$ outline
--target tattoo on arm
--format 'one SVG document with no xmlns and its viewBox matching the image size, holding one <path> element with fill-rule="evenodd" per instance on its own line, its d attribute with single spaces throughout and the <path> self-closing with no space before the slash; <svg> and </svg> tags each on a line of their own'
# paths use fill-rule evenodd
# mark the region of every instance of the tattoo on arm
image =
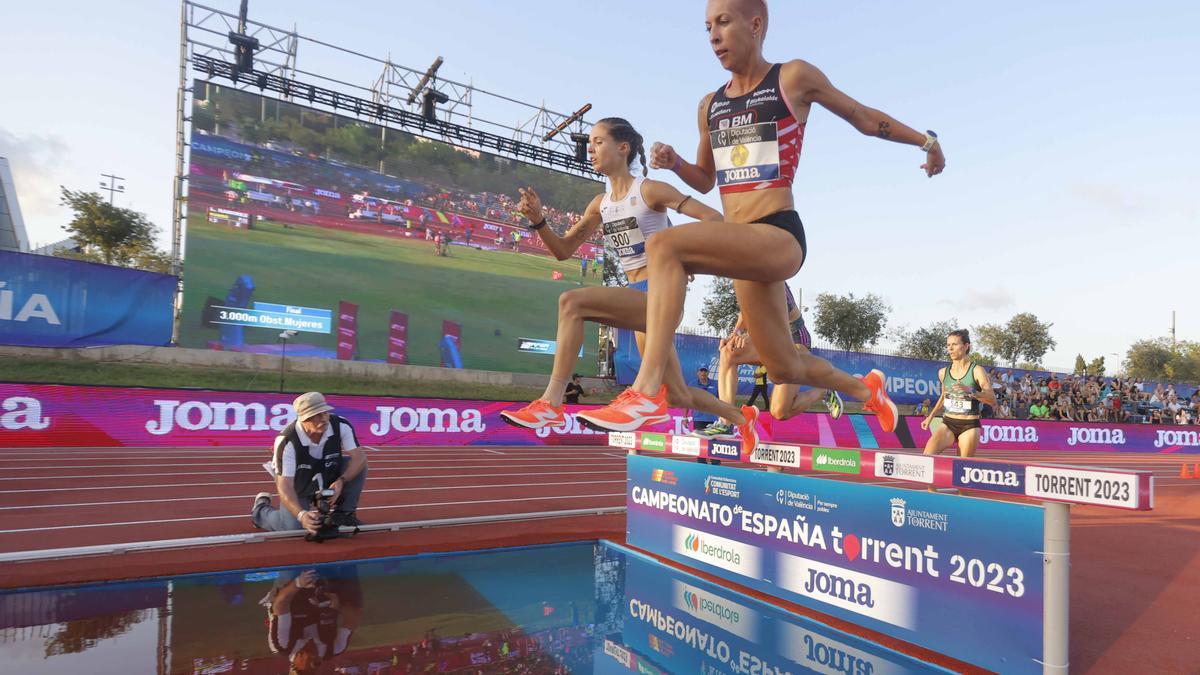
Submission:
<svg viewBox="0 0 1200 675">
<path fill-rule="evenodd" d="M 887 139 L 891 136 L 890 124 L 886 121 L 879 122 L 877 135 L 882 139 Z"/>
</svg>

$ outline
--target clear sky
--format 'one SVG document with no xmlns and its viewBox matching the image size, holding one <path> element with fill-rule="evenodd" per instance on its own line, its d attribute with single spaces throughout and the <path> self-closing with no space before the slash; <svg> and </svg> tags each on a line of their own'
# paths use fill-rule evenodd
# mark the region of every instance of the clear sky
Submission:
<svg viewBox="0 0 1200 675">
<path fill-rule="evenodd" d="M 943 176 L 926 179 L 919 150 L 862 136 L 825 110 L 813 109 L 794 193 L 811 244 L 808 261 L 792 283 L 810 307 L 817 293 L 878 293 L 893 305 L 890 326 L 911 328 L 954 316 L 965 326 L 1004 321 L 1021 310 L 1051 322 L 1059 346 L 1043 362 L 1070 367 L 1077 352 L 1114 362 L 1137 339 L 1167 335 L 1174 308 L 1180 338 L 1200 339 L 1197 261 L 1200 256 L 1200 38 L 1200 2 L 1151 0 L 1135 4 L 1104 0 L 1000 3 L 773 0 L 766 49 L 769 60 L 804 59 L 821 68 L 842 91 L 915 127 L 939 132 L 949 163 Z M 420 69 L 443 55 L 441 75 L 565 112 L 591 101 L 591 120 L 614 114 L 630 119 L 648 140 L 671 143 L 691 157 L 697 140 L 695 110 L 700 97 L 728 79 L 705 41 L 703 1 L 663 0 L 555 1 L 329 2 L 251 0 L 250 17 Z M 0 154 L 10 159 L 31 242 L 60 240 L 67 215 L 57 204 L 57 185 L 96 190 L 101 172 L 125 176 L 127 191 L 117 202 L 144 212 L 166 230 L 170 221 L 179 4 L 170 0 L 104 3 L 67 1 L 5 3 L 0 33 Z M 301 46 L 299 67 L 368 86 L 379 74 L 375 68 Z M 685 323 L 695 323 L 706 285 L 693 285 Z M 235 0 L 210 0 L 211 5 L 236 12 Z M 703 200 L 719 207 L 714 190 Z"/>
</svg>

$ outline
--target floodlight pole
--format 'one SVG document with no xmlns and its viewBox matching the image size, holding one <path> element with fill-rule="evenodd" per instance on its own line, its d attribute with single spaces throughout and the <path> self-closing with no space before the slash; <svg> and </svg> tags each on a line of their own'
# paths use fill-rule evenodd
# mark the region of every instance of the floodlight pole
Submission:
<svg viewBox="0 0 1200 675">
<path fill-rule="evenodd" d="M 114 193 L 119 192 L 124 193 L 125 190 L 124 185 L 117 185 L 117 181 L 121 181 L 126 180 L 122 177 L 116 176 L 112 174 L 101 174 L 101 178 L 107 178 L 108 182 L 106 183 L 102 181 L 100 184 L 101 189 L 110 192 L 110 206 L 113 205 L 114 199 Z"/>
</svg>

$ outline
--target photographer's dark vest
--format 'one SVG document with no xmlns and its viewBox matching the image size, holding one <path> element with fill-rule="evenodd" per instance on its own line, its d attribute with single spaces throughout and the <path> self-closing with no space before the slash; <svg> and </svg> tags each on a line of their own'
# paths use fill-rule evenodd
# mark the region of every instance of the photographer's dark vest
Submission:
<svg viewBox="0 0 1200 675">
<path fill-rule="evenodd" d="M 287 443 L 291 443 L 295 453 L 296 467 L 294 486 L 297 496 L 301 499 L 311 501 L 322 484 L 326 489 L 341 476 L 342 445 L 341 424 L 349 425 L 348 421 L 336 415 L 330 414 L 330 423 L 331 435 L 321 447 L 321 459 L 314 459 L 299 436 L 302 432 L 297 422 L 293 422 L 280 432 L 279 437 L 284 439 L 283 443 L 277 442 L 275 466 L 282 468 L 282 452 Z M 316 479 L 318 475 L 323 476 L 319 486 Z"/>
<path fill-rule="evenodd" d="M 332 657 L 338 630 L 339 611 L 331 608 L 328 602 L 321 602 L 325 591 L 320 587 L 311 589 L 300 588 L 292 600 L 290 607 L 292 620 L 289 634 L 283 637 L 278 634 L 278 617 L 269 612 L 268 626 L 272 652 L 290 654 L 296 644 L 304 635 L 305 628 L 316 625 L 316 640 L 325 645 L 324 659 Z"/>
</svg>

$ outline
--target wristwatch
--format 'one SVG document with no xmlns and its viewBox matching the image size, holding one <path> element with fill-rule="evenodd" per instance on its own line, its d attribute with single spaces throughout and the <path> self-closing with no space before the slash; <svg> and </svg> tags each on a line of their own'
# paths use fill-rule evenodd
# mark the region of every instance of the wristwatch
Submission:
<svg viewBox="0 0 1200 675">
<path fill-rule="evenodd" d="M 931 130 L 927 130 L 925 133 L 925 141 L 921 148 L 924 153 L 930 151 L 938 139 L 937 133 Z"/>
</svg>

